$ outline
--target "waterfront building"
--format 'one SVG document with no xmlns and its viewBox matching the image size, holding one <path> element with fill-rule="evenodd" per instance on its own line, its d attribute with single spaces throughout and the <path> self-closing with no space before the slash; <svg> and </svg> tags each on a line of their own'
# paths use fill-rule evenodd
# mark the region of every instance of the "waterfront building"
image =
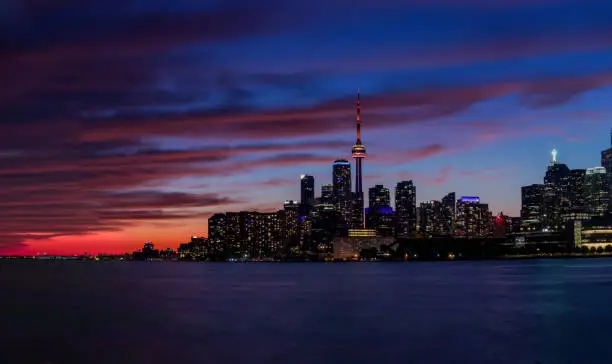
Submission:
<svg viewBox="0 0 612 364">
<path fill-rule="evenodd" d="M 542 230 L 544 197 L 544 185 L 540 184 L 535 184 L 528 186 L 523 186 L 521 189 L 521 231 L 528 232 L 537 232 Z"/>
<path fill-rule="evenodd" d="M 408 238 L 412 236 L 416 233 L 417 217 L 416 194 L 416 188 L 412 181 L 402 181 L 397 184 L 395 192 L 396 233 L 397 238 Z"/>
<path fill-rule="evenodd" d="M 544 179 L 543 227 L 544 231 L 548 231 L 552 232 L 564 230 L 565 226 L 564 216 L 570 212 L 571 205 L 570 200 L 570 171 L 566 164 L 561 163 L 557 161 L 557 150 L 551 152 L 552 158 L 547 170 Z"/>
<path fill-rule="evenodd" d="M 589 214 L 592 216 L 604 216 L 608 210 L 609 200 L 608 180 L 606 170 L 604 167 L 594 167 L 586 169 L 585 180 L 585 193 Z"/>
</svg>

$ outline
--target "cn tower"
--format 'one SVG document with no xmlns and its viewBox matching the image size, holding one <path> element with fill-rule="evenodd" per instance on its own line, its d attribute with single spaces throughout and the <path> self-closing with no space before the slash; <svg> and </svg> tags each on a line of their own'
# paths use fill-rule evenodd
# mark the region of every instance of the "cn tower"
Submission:
<svg viewBox="0 0 612 364">
<path fill-rule="evenodd" d="M 360 204 L 361 213 L 361 227 L 365 229 L 365 217 L 363 211 L 363 205 L 364 201 L 362 181 L 362 161 L 366 156 L 366 149 L 361 140 L 361 114 L 360 95 L 359 90 L 357 94 L 356 111 L 356 142 L 352 149 L 352 156 L 355 160 L 356 164 L 356 195 L 357 199 Z"/>
</svg>

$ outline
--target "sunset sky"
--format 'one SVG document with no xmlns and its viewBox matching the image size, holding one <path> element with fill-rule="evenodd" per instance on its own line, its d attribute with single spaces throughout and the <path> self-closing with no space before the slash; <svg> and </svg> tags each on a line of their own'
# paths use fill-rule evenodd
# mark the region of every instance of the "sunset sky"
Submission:
<svg viewBox="0 0 612 364">
<path fill-rule="evenodd" d="M 223 211 L 280 209 L 285 199 L 299 199 L 299 175 L 314 174 L 318 197 L 321 183 L 331 183 L 332 160 L 349 157 L 354 138 L 355 92 L 361 89 L 363 136 L 370 157 L 364 161 L 364 188 L 379 184 L 392 188 L 400 180 L 413 179 L 419 201 L 437 199 L 452 191 L 460 195 L 478 195 L 496 212 L 519 215 L 521 185 L 541 182 L 553 147 L 559 150 L 558 158 L 573 168 L 597 167 L 601 150 L 609 147 L 612 110 L 612 5 L 609 1 L 531 0 L 317 0 L 305 1 L 199 0 L 4 0 L 0 9 L 0 189 L 0 254 L 64 254 L 132 251 L 149 239 L 159 247 L 175 247 L 193 234 L 206 235 L 209 214 Z"/>
</svg>

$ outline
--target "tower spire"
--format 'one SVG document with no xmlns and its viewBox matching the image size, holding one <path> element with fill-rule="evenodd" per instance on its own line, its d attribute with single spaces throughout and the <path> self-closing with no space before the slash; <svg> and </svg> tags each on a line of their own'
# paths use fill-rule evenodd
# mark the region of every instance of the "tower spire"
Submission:
<svg viewBox="0 0 612 364">
<path fill-rule="evenodd" d="M 360 91 L 358 88 L 357 92 L 356 111 L 356 135 L 357 137 L 356 144 L 362 144 L 361 139 L 361 114 L 360 95 Z"/>
</svg>

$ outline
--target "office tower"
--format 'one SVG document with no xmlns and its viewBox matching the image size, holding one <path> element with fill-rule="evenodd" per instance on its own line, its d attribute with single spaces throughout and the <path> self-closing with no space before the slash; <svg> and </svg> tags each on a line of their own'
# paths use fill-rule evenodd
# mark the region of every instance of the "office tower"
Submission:
<svg viewBox="0 0 612 364">
<path fill-rule="evenodd" d="M 544 216 L 543 227 L 545 231 L 559 231 L 563 230 L 565 226 L 564 215 L 568 214 L 570 210 L 570 170 L 566 165 L 557 161 L 557 150 L 551 152 L 552 158 L 547 170 L 544 180 Z"/>
<path fill-rule="evenodd" d="M 379 236 L 387 237 L 394 236 L 395 226 L 395 221 L 390 200 L 390 191 L 382 185 L 377 185 L 373 187 L 368 190 L 369 206 L 366 210 L 366 228 L 376 230 Z"/>
<path fill-rule="evenodd" d="M 456 200 L 456 196 L 453 191 L 442 198 L 441 202 L 443 211 L 443 215 L 444 219 L 443 224 L 444 224 L 442 234 L 445 235 L 451 235 L 451 236 L 455 234 Z"/>
<path fill-rule="evenodd" d="M 416 188 L 412 181 L 402 181 L 397 184 L 395 194 L 396 220 L 396 236 L 399 238 L 407 238 L 416 233 L 417 212 L 416 209 Z"/>
<path fill-rule="evenodd" d="M 382 185 L 376 185 L 369 189 L 369 205 L 370 211 L 375 211 L 381 208 L 390 208 L 391 205 L 390 200 L 390 192 L 388 188 L 386 188 Z"/>
<path fill-rule="evenodd" d="M 346 160 L 336 160 L 333 164 L 333 198 L 336 208 L 340 213 L 344 222 L 347 226 L 351 219 L 352 204 L 351 203 L 352 199 L 351 186 L 351 164 Z"/>
<path fill-rule="evenodd" d="M 580 212 L 586 210 L 585 191 L 584 192 L 585 183 L 586 169 L 574 169 L 570 170 L 569 185 L 569 200 L 571 211 L 576 212 Z"/>
<path fill-rule="evenodd" d="M 313 206 L 315 197 L 314 182 L 314 177 L 309 175 L 301 175 L 300 179 L 301 191 L 301 204 Z"/>
<path fill-rule="evenodd" d="M 476 196 L 463 196 L 457 202 L 457 212 L 456 221 L 457 235 L 465 237 L 483 237 L 489 234 L 491 230 L 492 219 L 492 215 L 488 208 L 488 204 L 484 204 L 480 203 L 480 198 Z"/>
<path fill-rule="evenodd" d="M 334 193 L 333 185 L 331 184 L 325 184 L 321 186 L 321 193 L 320 202 L 324 204 L 332 204 L 334 203 L 333 199 Z"/>
<path fill-rule="evenodd" d="M 609 203 L 609 199 L 608 182 L 606 170 L 604 167 L 595 167 L 586 169 L 585 180 L 585 195 L 590 216 L 604 216 L 607 211 Z"/>
<path fill-rule="evenodd" d="M 544 192 L 544 185 L 540 184 L 535 184 L 528 186 L 523 186 L 521 189 L 521 198 L 522 202 L 521 207 L 521 230 L 525 232 L 534 232 L 542 230 L 543 216 Z"/>
<path fill-rule="evenodd" d="M 300 208 L 300 204 L 296 201 L 285 201 L 284 206 L 284 228 L 285 238 L 287 242 L 291 245 L 295 245 L 299 242 Z"/>
<path fill-rule="evenodd" d="M 366 149 L 361 140 L 361 111 L 360 96 L 358 92 L 357 96 L 356 109 L 356 142 L 351 151 L 356 164 L 356 187 L 353 202 L 353 206 L 352 227 L 364 229 L 365 228 L 364 207 L 364 199 L 362 181 L 362 161 L 366 156 Z"/>
<path fill-rule="evenodd" d="M 446 218 L 444 215 L 444 205 L 439 201 L 425 201 L 420 204 L 419 225 L 420 232 L 426 236 L 437 236 L 445 234 L 445 222 Z"/>
<path fill-rule="evenodd" d="M 607 180 L 609 195 L 608 199 L 609 201 L 609 205 L 606 211 L 612 211 L 612 147 L 601 152 L 601 166 L 605 168 L 607 176 Z M 612 144 L 612 129 L 611 131 L 611 146 Z"/>
</svg>

